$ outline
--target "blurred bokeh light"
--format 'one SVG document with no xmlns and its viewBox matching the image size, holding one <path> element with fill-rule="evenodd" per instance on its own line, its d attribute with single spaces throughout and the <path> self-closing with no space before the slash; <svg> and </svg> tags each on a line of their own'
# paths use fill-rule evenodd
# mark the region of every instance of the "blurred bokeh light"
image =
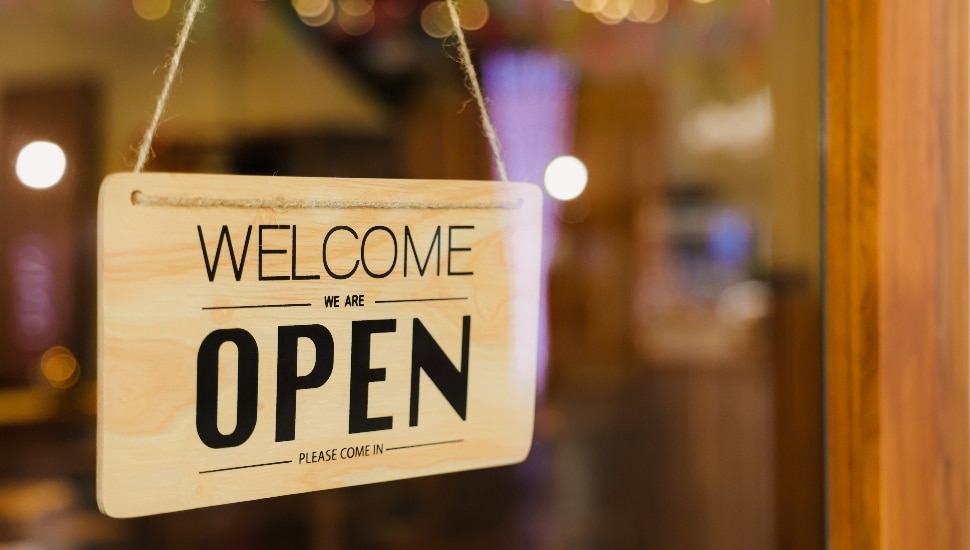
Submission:
<svg viewBox="0 0 970 550">
<path fill-rule="evenodd" d="M 26 186 L 33 189 L 44 189 L 52 187 L 61 181 L 67 166 L 67 158 L 62 148 L 56 144 L 48 141 L 34 141 L 24 146 L 17 155 L 16 164 L 16 173 L 21 183 Z"/>
<path fill-rule="evenodd" d="M 588 179 L 588 172 L 586 167 L 580 159 L 572 156 L 564 155 L 552 159 L 546 168 L 544 176 L 544 185 L 550 196 L 561 201 L 568 201 L 576 198 L 585 190 Z"/>
</svg>

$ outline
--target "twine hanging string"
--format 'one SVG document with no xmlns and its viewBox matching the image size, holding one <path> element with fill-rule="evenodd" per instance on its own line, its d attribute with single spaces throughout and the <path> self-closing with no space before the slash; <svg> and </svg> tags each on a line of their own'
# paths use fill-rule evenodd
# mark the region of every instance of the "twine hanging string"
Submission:
<svg viewBox="0 0 970 550">
<path fill-rule="evenodd" d="M 155 109 L 149 125 L 146 129 L 139 144 L 137 160 L 133 172 L 138 173 L 144 169 L 151 151 L 151 146 L 167 104 L 172 87 L 177 75 L 181 60 L 184 51 L 193 25 L 198 14 L 203 8 L 203 0 L 191 0 L 177 36 L 176 45 L 168 64 L 168 70 L 161 94 L 157 99 Z"/>
<path fill-rule="evenodd" d="M 336 200 L 298 199 L 282 197 L 259 199 L 240 199 L 182 196 L 162 196 L 145 194 L 141 191 L 133 191 L 131 198 L 132 204 L 151 206 L 184 207 L 217 207 L 255 209 L 264 208 L 295 209 L 362 210 L 517 210 L 522 206 L 523 200 L 471 202 L 425 202 L 403 201 L 358 201 Z"/>
<path fill-rule="evenodd" d="M 456 0 L 446 0 L 454 31 L 458 41 L 460 58 L 459 62 L 466 75 L 466 86 L 478 105 L 483 130 L 489 143 L 496 167 L 502 181 L 508 181 L 506 169 L 502 158 L 499 140 L 487 108 L 486 102 L 479 83 L 477 72 L 472 62 L 470 53 L 460 21 Z"/>
<path fill-rule="evenodd" d="M 181 207 L 228 207 L 261 208 L 266 207 L 295 208 L 431 209 L 454 208 L 487 209 L 514 209 L 520 207 L 520 203 L 478 203 L 462 205 L 458 203 L 425 204 L 409 203 L 360 203 L 352 202 L 274 199 L 250 201 L 234 201 L 201 197 L 182 198 L 148 195 L 136 190 L 131 197 L 132 204 Z M 177 36 L 175 49 L 168 63 L 168 70 L 162 91 L 157 100 L 154 113 L 138 147 L 138 156 L 133 172 L 138 173 L 143 171 L 151 151 L 151 146 L 167 104 L 191 30 L 197 16 L 203 9 L 203 0 L 191 0 Z M 487 109 L 486 103 L 461 25 L 455 0 L 446 0 L 455 34 L 458 41 L 459 57 L 458 61 L 465 74 L 467 88 L 478 105 L 483 131 L 488 141 L 496 168 L 502 181 L 509 181 L 502 157 L 498 137 Z"/>
</svg>

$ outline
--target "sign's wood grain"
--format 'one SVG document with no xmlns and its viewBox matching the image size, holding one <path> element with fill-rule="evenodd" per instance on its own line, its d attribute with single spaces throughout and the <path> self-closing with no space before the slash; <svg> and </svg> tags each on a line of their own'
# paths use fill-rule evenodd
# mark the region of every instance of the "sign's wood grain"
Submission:
<svg viewBox="0 0 970 550">
<path fill-rule="evenodd" d="M 523 460 L 531 446 L 536 376 L 542 191 L 529 184 L 480 182 L 326 179 L 155 174 L 122 174 L 109 177 L 102 186 L 99 217 L 99 343 L 98 494 L 101 510 L 114 517 L 130 517 L 337 487 L 514 463 Z"/>
</svg>

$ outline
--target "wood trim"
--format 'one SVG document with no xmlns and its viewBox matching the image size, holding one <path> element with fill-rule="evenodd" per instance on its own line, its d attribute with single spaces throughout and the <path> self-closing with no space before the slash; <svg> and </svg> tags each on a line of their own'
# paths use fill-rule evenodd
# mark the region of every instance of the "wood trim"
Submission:
<svg viewBox="0 0 970 550">
<path fill-rule="evenodd" d="M 831 0 L 827 4 L 826 71 L 826 320 L 829 535 L 830 548 L 967 548 L 970 511 L 970 456 L 968 452 L 967 245 L 967 1 Z"/>
</svg>

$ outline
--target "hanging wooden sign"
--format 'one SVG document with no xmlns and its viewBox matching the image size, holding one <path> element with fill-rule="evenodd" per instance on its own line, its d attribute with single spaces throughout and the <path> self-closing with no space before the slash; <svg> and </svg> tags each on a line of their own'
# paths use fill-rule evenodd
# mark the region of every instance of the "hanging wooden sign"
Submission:
<svg viewBox="0 0 970 550">
<path fill-rule="evenodd" d="M 98 499 L 103 512 L 114 517 L 130 517 L 303 492 L 514 463 L 524 460 L 531 446 L 536 378 L 542 192 L 534 185 L 513 183 L 253 177 L 143 173 L 112 175 L 102 185 L 99 214 L 99 300 Z"/>
</svg>

